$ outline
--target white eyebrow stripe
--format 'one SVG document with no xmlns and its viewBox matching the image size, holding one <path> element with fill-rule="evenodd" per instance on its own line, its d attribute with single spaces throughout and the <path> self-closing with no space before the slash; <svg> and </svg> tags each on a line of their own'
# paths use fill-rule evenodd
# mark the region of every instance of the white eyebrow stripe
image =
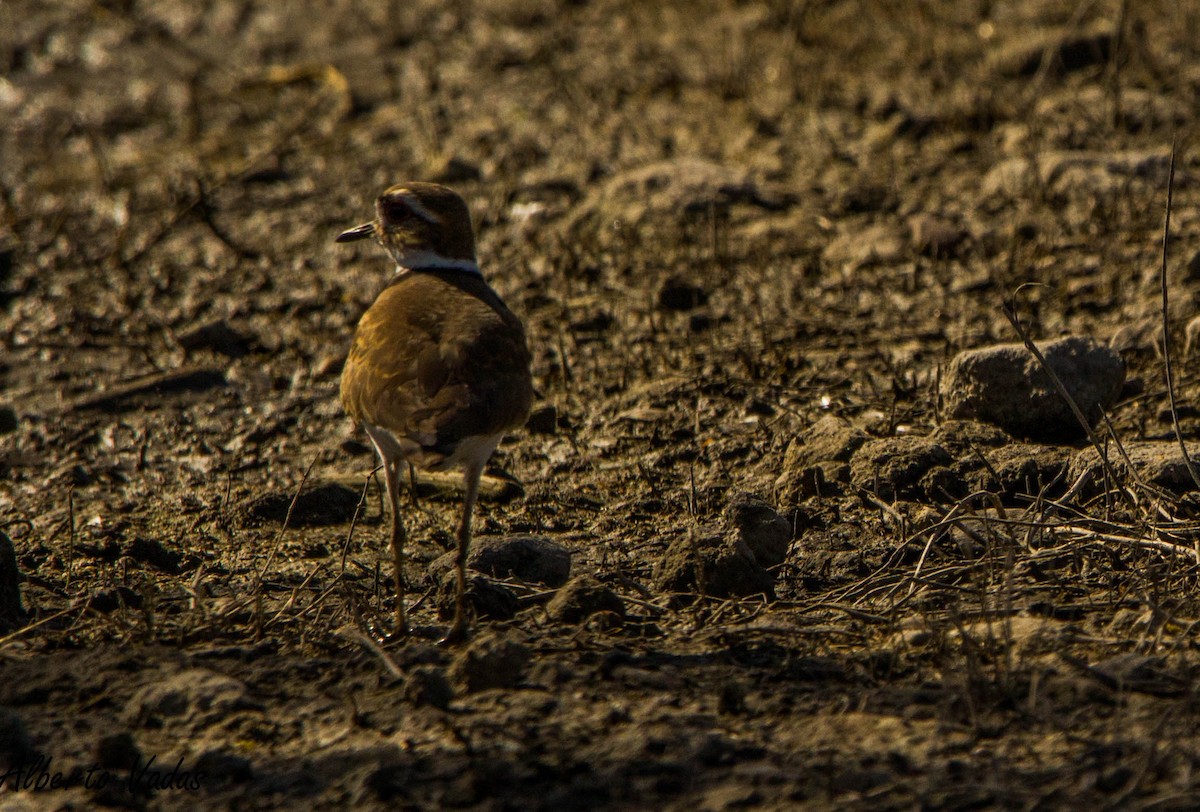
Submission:
<svg viewBox="0 0 1200 812">
<path fill-rule="evenodd" d="M 403 193 L 398 195 L 408 208 L 415 214 L 431 224 L 440 224 L 441 220 L 424 206 L 413 194 Z"/>
</svg>

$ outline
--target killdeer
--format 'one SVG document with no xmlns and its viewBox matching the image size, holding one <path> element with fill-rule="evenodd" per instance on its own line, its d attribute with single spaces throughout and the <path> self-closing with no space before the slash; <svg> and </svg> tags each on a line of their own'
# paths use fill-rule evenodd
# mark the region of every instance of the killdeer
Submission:
<svg viewBox="0 0 1200 812">
<path fill-rule="evenodd" d="M 345 410 L 368 434 L 382 463 L 392 516 L 391 544 L 395 568 L 397 633 L 406 633 L 404 554 L 406 534 L 399 508 L 400 462 L 431 470 L 463 469 L 465 493 L 457 539 L 455 615 L 446 642 L 461 640 L 466 634 L 465 565 L 471 537 L 471 522 L 483 468 L 504 434 L 525 423 L 533 396 L 529 353 L 522 324 L 483 278 L 477 263 L 469 210 L 462 197 L 444 186 L 410 181 L 393 186 L 376 199 L 376 219 L 340 233 L 337 243 L 374 237 L 398 264 L 394 277 L 360 319 L 341 379 L 341 397 Z"/>
</svg>

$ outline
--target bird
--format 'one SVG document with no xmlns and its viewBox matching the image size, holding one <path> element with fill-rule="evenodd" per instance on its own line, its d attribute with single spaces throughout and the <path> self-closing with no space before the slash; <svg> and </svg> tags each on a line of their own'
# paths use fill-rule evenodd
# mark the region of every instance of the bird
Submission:
<svg viewBox="0 0 1200 812">
<path fill-rule="evenodd" d="M 467 638 L 465 567 L 472 534 L 471 525 L 482 472 L 503 436 L 526 423 L 534 395 L 530 355 L 524 325 L 483 277 L 476 258 L 475 239 L 468 205 L 458 193 L 440 184 L 413 181 L 393 185 L 375 199 L 375 219 L 342 232 L 335 238 L 340 244 L 374 237 L 396 263 L 394 275 L 358 322 L 341 376 L 340 395 L 345 412 L 368 434 L 382 466 L 391 512 L 391 547 L 395 570 L 395 627 L 398 637 L 410 632 L 405 610 L 405 528 L 399 505 L 400 463 L 431 471 L 463 470 L 465 495 L 457 534 L 455 607 L 452 626 L 441 642 L 454 643 Z"/>
</svg>

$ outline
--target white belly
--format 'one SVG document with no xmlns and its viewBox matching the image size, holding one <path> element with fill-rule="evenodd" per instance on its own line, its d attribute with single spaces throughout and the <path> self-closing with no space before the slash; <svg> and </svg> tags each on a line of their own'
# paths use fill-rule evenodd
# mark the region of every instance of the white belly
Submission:
<svg viewBox="0 0 1200 812">
<path fill-rule="evenodd" d="M 385 428 L 364 423 L 363 426 L 371 440 L 382 462 L 386 463 L 398 459 L 403 459 L 419 467 L 434 471 L 443 471 L 473 465 L 482 465 L 492 456 L 503 434 L 468 436 L 459 442 L 452 454 L 431 463 L 430 454 L 417 443 L 406 438 L 398 438 Z"/>
</svg>

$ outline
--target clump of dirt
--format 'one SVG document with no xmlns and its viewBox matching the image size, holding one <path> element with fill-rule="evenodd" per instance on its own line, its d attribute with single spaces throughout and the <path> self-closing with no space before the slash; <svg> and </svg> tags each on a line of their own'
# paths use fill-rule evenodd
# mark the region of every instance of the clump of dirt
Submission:
<svg viewBox="0 0 1200 812">
<path fill-rule="evenodd" d="M 574 579 L 558 590 L 547 606 L 547 614 L 556 622 L 569 624 L 582 622 L 595 615 L 602 615 L 604 623 L 619 623 L 626 615 L 624 602 L 618 594 L 594 578 L 587 576 Z"/>
</svg>

